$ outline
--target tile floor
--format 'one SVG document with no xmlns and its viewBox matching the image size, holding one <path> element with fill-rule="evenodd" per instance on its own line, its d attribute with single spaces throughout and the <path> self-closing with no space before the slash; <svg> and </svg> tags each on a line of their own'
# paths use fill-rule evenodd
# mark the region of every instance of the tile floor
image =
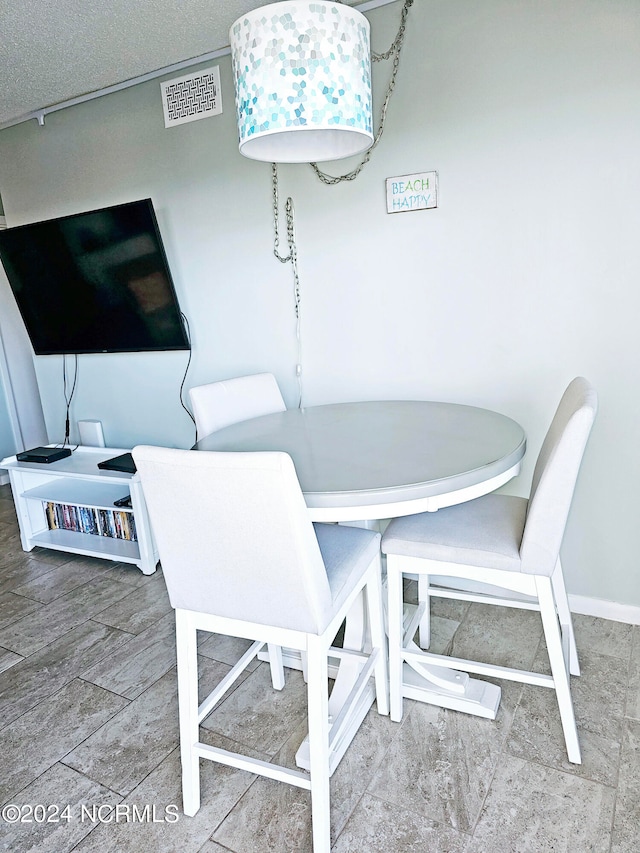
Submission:
<svg viewBox="0 0 640 853">
<path fill-rule="evenodd" d="M 203 761 L 202 808 L 193 819 L 181 814 L 173 619 L 160 571 L 146 578 L 134 567 L 39 549 L 27 555 L 21 550 L 9 487 L 0 487 L 0 805 L 15 804 L 25 822 L 0 821 L 0 850 L 93 853 L 155 853 L 307 853 L 310 849 L 308 794 L 287 786 Z M 333 850 L 338 853 L 504 853 L 511 851 L 637 853 L 640 849 L 640 627 L 576 616 L 576 631 L 583 668 L 583 677 L 574 680 L 574 699 L 585 763 L 578 767 L 567 763 L 553 692 L 505 682 L 500 712 L 494 722 L 409 702 L 401 725 L 371 711 L 332 780 Z M 259 664 L 204 725 L 204 739 L 213 744 L 241 742 L 246 750 L 291 764 L 304 727 L 304 686 L 299 672 L 289 672 L 285 691 L 271 692 L 266 664 Z M 441 602 L 434 620 L 434 646 L 479 658 L 486 647 L 498 663 L 527 668 L 536 657 L 545 666 L 538 617 L 533 613 Z M 208 684 L 221 677 L 239 652 L 236 641 L 213 636 L 200 644 L 202 677 Z M 13 818 L 17 810 L 4 809 L 4 818 Z"/>
</svg>

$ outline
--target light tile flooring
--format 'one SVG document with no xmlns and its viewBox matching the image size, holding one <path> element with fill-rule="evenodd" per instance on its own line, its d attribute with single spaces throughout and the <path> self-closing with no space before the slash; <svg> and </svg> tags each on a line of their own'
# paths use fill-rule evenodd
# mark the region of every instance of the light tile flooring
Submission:
<svg viewBox="0 0 640 853">
<path fill-rule="evenodd" d="M 27 555 L 21 550 L 9 488 L 0 487 L 0 805 L 12 804 L 0 822 L 0 850 L 93 853 L 139 851 L 177 853 L 306 853 L 310 848 L 309 795 L 297 789 L 203 761 L 202 809 L 191 819 L 181 813 L 173 620 L 161 572 L 146 578 L 136 568 L 39 549 Z M 332 818 L 334 853 L 508 853 L 512 851 L 635 853 L 640 849 L 640 627 L 577 616 L 575 622 L 584 674 L 572 684 L 584 761 L 580 767 L 567 764 L 553 692 L 504 682 L 500 712 L 493 722 L 408 701 L 401 725 L 371 711 L 332 780 Z M 284 692 L 271 691 L 266 664 L 259 664 L 205 724 L 203 738 L 213 745 L 240 743 L 253 754 L 273 756 L 290 766 L 304 728 L 304 685 L 299 673 L 290 671 Z M 443 602 L 436 609 L 434 645 L 473 658 L 492 648 L 491 660 L 514 667 L 545 666 L 538 614 Z M 237 642 L 214 636 L 201 643 L 201 667 L 207 686 L 221 677 L 238 654 Z M 26 822 L 10 823 L 17 813 Z"/>
</svg>

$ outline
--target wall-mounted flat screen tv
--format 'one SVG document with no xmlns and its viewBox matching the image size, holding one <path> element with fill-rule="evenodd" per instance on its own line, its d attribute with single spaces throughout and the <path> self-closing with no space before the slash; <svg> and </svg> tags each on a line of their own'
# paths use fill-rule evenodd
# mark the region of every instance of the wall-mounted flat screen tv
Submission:
<svg viewBox="0 0 640 853">
<path fill-rule="evenodd" d="M 36 355 L 174 350 L 190 349 L 154 210 L 150 198 L 102 209 L 15 227 L 0 232 L 0 257 Z"/>
</svg>

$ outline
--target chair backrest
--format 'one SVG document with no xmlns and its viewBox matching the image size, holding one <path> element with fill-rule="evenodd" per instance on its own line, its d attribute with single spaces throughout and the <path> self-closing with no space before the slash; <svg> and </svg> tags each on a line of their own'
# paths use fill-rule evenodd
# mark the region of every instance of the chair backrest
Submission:
<svg viewBox="0 0 640 853">
<path fill-rule="evenodd" d="M 138 446 L 132 452 L 140 476 L 172 607 L 316 633 L 324 629 L 331 608 L 331 594 L 324 563 L 291 458 L 284 452 L 209 452 Z"/>
<path fill-rule="evenodd" d="M 268 414 L 284 411 L 286 407 L 275 377 L 269 373 L 263 373 L 215 382 L 191 388 L 189 392 L 198 436 L 200 438 L 225 427 L 241 421 Z"/>
<path fill-rule="evenodd" d="M 586 379 L 577 376 L 568 386 L 563 395 L 542 446 L 535 466 L 527 511 L 527 518 L 520 550 L 523 572 L 551 575 L 557 562 L 578 475 L 587 442 L 597 411 L 597 393 Z"/>
</svg>

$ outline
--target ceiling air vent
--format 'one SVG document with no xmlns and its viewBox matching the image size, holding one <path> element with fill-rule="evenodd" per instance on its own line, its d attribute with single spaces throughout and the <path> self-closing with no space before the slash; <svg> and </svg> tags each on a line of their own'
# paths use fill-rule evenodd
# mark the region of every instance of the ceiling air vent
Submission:
<svg viewBox="0 0 640 853">
<path fill-rule="evenodd" d="M 211 68 L 185 76 L 161 83 L 164 116 L 166 128 L 208 117 L 222 113 L 222 103 L 219 66 Z"/>
</svg>

